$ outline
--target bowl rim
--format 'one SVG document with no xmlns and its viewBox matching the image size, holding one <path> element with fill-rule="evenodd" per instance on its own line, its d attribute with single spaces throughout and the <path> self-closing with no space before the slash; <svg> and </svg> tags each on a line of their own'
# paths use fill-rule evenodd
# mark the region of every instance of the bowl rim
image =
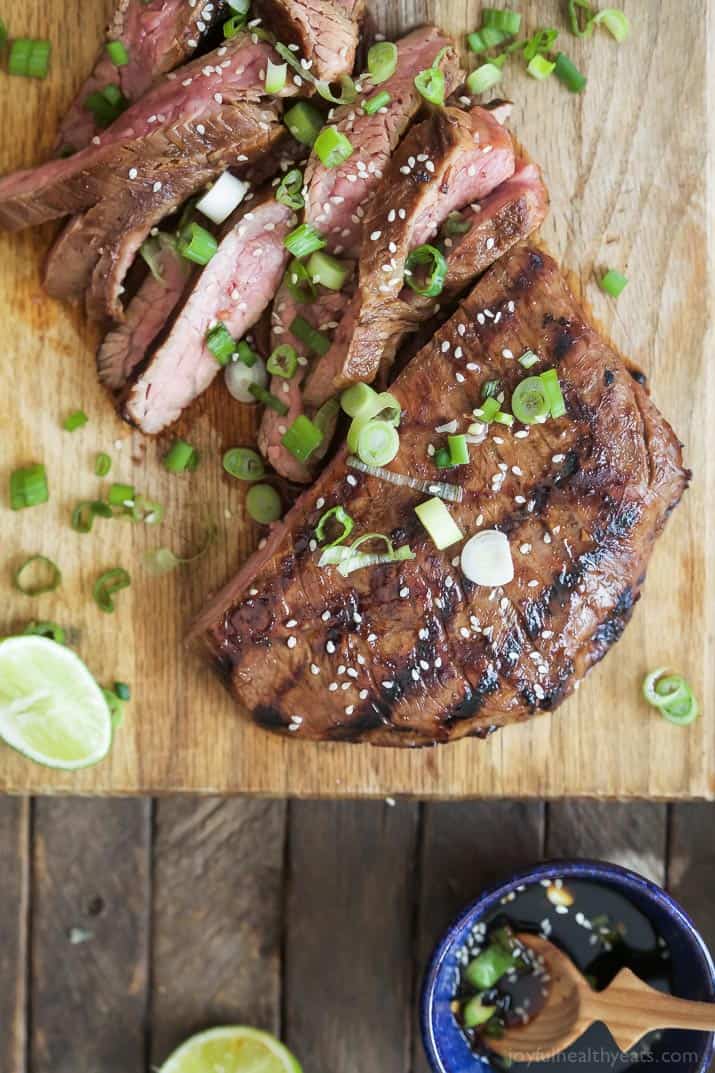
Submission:
<svg viewBox="0 0 715 1073">
<path fill-rule="evenodd" d="M 701 967 L 708 973 L 707 981 L 710 1001 L 715 1001 L 715 964 L 709 949 L 691 917 L 674 897 L 660 885 L 633 870 L 617 864 L 590 858 L 560 858 L 556 857 L 513 873 L 507 879 L 488 887 L 451 922 L 437 943 L 428 961 L 422 986 L 419 1006 L 421 1037 L 428 1062 L 433 1073 L 449 1073 L 442 1063 L 433 1032 L 433 1002 L 436 983 L 443 964 L 453 947 L 456 936 L 471 919 L 477 920 L 492 902 L 501 898 L 516 886 L 566 874 L 572 877 L 585 877 L 606 882 L 615 880 L 627 889 L 636 890 L 646 895 L 670 915 L 674 921 L 693 941 L 702 961 Z M 715 1032 L 704 1033 L 706 1040 L 702 1060 L 692 1073 L 708 1073 L 715 1053 Z"/>
</svg>

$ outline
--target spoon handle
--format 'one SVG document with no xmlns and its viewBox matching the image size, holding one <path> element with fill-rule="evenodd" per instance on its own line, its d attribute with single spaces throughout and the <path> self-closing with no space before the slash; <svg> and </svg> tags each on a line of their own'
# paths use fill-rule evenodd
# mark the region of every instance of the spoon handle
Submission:
<svg viewBox="0 0 715 1073">
<path fill-rule="evenodd" d="M 627 1051 L 648 1032 L 657 1029 L 672 1028 L 711 1031 L 715 1031 L 715 1003 L 700 1002 L 681 999 L 658 991 L 643 982 L 628 969 L 623 969 L 603 992 L 592 993 L 587 1000 L 589 1017 L 605 1022 L 622 1051 Z"/>
</svg>

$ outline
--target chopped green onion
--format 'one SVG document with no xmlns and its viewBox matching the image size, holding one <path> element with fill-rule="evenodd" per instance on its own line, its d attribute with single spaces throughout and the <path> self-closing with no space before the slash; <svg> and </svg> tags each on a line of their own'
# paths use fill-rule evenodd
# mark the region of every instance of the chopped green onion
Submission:
<svg viewBox="0 0 715 1073">
<path fill-rule="evenodd" d="M 17 38 L 11 44 L 8 59 L 8 73 L 11 75 L 44 79 L 48 72 L 51 46 L 49 41 L 24 38 Z"/>
<path fill-rule="evenodd" d="M 643 683 L 643 694 L 648 703 L 656 707 L 665 719 L 677 725 L 685 726 L 694 722 L 699 713 L 699 705 L 688 682 L 680 675 L 665 674 L 665 668 L 661 667 L 647 675 Z"/>
<path fill-rule="evenodd" d="M 265 475 L 265 467 L 262 457 L 254 449 L 243 447 L 237 447 L 228 450 L 224 453 L 222 461 L 223 469 L 230 475 L 237 479 L 250 482 L 259 480 Z"/>
<path fill-rule="evenodd" d="M 596 14 L 591 21 L 596 25 L 603 23 L 603 25 L 619 44 L 625 41 L 628 36 L 630 29 L 629 21 L 624 12 L 616 9 L 604 9 Z"/>
<path fill-rule="evenodd" d="M 538 55 L 544 55 L 550 51 L 559 35 L 559 31 L 554 28 L 541 28 L 523 45 L 523 53 L 525 61 L 529 62 Z"/>
<path fill-rule="evenodd" d="M 365 534 L 356 540 L 348 547 L 344 546 L 331 546 L 324 549 L 318 562 L 318 566 L 337 565 L 339 573 L 345 577 L 356 570 L 375 565 L 392 563 L 410 560 L 416 557 L 407 544 L 395 550 L 391 540 L 388 536 L 377 532 Z M 367 541 L 379 540 L 384 542 L 386 549 L 385 553 L 362 553 L 357 550 Z"/>
<path fill-rule="evenodd" d="M 10 505 L 12 510 L 17 510 L 42 504 L 49 500 L 49 492 L 45 467 L 42 463 L 14 470 L 10 475 L 9 487 L 10 493 Z"/>
<path fill-rule="evenodd" d="M 45 620 L 41 621 L 33 621 L 28 624 L 23 631 L 23 635 L 31 635 L 44 637 L 52 640 L 58 644 L 65 644 L 66 638 L 66 631 L 59 625 L 51 621 Z"/>
<path fill-rule="evenodd" d="M 412 290 L 421 295 L 428 297 L 436 297 L 442 292 L 447 273 L 447 262 L 441 251 L 434 246 L 425 244 L 414 249 L 407 258 L 405 264 L 405 280 Z M 417 280 L 414 270 L 417 266 L 431 265 L 422 284 Z"/>
<path fill-rule="evenodd" d="M 319 95 L 324 99 L 335 105 L 351 104 L 357 98 L 357 90 L 353 79 L 347 75 L 341 75 L 340 79 L 341 91 L 339 96 L 334 95 L 328 82 L 317 80 L 314 81 L 315 87 Z M 303 74 L 305 77 L 305 70 Z"/>
<path fill-rule="evenodd" d="M 494 379 L 485 381 L 481 388 L 480 396 L 482 400 L 492 397 L 496 398 L 500 393 L 502 389 L 501 381 L 497 379 Z"/>
<path fill-rule="evenodd" d="M 98 127 L 105 128 L 111 125 L 122 113 L 128 106 L 128 101 L 122 94 L 118 87 L 113 85 L 108 85 L 102 89 L 94 91 L 85 99 L 84 106 L 91 112 Z"/>
<path fill-rule="evenodd" d="M 343 133 L 333 126 L 326 126 L 320 132 L 314 142 L 313 149 L 325 167 L 331 169 L 336 167 L 351 157 L 354 150 L 351 142 Z"/>
<path fill-rule="evenodd" d="M 304 207 L 304 198 L 302 194 L 303 182 L 303 173 L 297 168 L 291 168 L 283 177 L 276 190 L 275 197 L 278 202 L 296 211 Z"/>
<path fill-rule="evenodd" d="M 209 263 L 219 247 L 217 241 L 211 233 L 195 222 L 191 222 L 181 232 L 177 246 L 179 254 L 186 259 L 203 266 Z"/>
<path fill-rule="evenodd" d="M 107 497 L 107 501 L 110 506 L 125 506 L 132 505 L 135 497 L 135 490 L 133 486 L 122 483 L 113 483 L 110 487 Z"/>
<path fill-rule="evenodd" d="M 469 74 L 466 80 L 467 90 L 474 95 L 479 95 L 485 93 L 496 85 L 502 79 L 502 69 L 497 65 L 490 62 L 481 65 Z"/>
<path fill-rule="evenodd" d="M 578 37 L 583 38 L 591 35 L 593 28 L 593 12 L 588 0 L 568 0 L 568 12 L 570 23 L 571 32 Z M 586 21 L 581 28 L 578 10 L 580 8 L 586 12 Z"/>
<path fill-rule="evenodd" d="M 96 475 L 100 477 L 104 477 L 110 472 L 112 463 L 111 457 L 106 452 L 101 452 L 96 457 L 94 470 Z"/>
<path fill-rule="evenodd" d="M 260 524 L 269 524 L 281 517 L 282 511 L 282 505 L 279 493 L 269 484 L 253 484 L 246 495 L 246 508 L 249 515 L 254 521 Z"/>
<path fill-rule="evenodd" d="M 497 399 L 493 396 L 487 396 L 484 400 L 479 408 L 473 411 L 474 416 L 479 420 L 487 424 L 491 422 L 499 411 L 500 405 Z"/>
<path fill-rule="evenodd" d="M 511 35 L 504 31 L 489 27 L 482 27 L 482 29 L 471 33 L 467 35 L 467 41 L 469 49 L 476 54 L 484 52 L 503 43 Z"/>
<path fill-rule="evenodd" d="M 560 384 L 556 370 L 552 368 L 540 374 L 539 378 L 542 382 L 544 386 L 551 416 L 553 418 L 558 418 L 566 415 L 566 407 Z"/>
<path fill-rule="evenodd" d="M 247 22 L 246 15 L 238 14 L 223 22 L 223 34 L 225 39 L 231 39 L 238 35 L 245 27 Z"/>
<path fill-rule="evenodd" d="M 514 424 L 515 417 L 510 413 L 499 410 L 494 416 L 493 420 L 497 423 L 510 427 Z"/>
<path fill-rule="evenodd" d="M 415 513 L 433 541 L 438 550 L 442 550 L 462 540 L 464 535 L 457 525 L 443 501 L 435 496 L 415 507 Z"/>
<path fill-rule="evenodd" d="M 129 61 L 129 54 L 123 42 L 119 40 L 115 40 L 107 43 L 106 47 L 106 51 L 113 64 L 118 67 L 127 65 Z"/>
<path fill-rule="evenodd" d="M 440 67 L 430 67 L 419 72 L 414 79 L 415 87 L 422 97 L 430 103 L 439 106 L 443 105 L 445 100 L 445 76 Z"/>
<path fill-rule="evenodd" d="M 357 454 L 361 461 L 368 465 L 381 467 L 387 465 L 394 459 L 398 452 L 400 443 L 397 429 L 387 421 L 379 420 L 370 420 L 361 428 L 357 441 Z"/>
<path fill-rule="evenodd" d="M 518 359 L 520 365 L 527 370 L 531 368 L 539 362 L 539 357 L 530 350 L 526 350 Z"/>
<path fill-rule="evenodd" d="M 397 486 L 408 487 L 453 502 L 461 502 L 464 494 L 461 486 L 433 480 L 425 480 L 389 470 L 381 467 L 367 465 L 358 458 L 351 455 L 345 460 L 348 466 Z"/>
<path fill-rule="evenodd" d="M 288 413 L 289 408 L 284 402 L 258 383 L 252 383 L 248 385 L 248 392 L 259 402 L 283 416 Z"/>
<path fill-rule="evenodd" d="M 38 596 L 56 590 L 62 581 L 62 574 L 58 566 L 50 559 L 42 555 L 33 555 L 25 560 L 16 571 L 13 577 L 13 583 L 15 588 L 26 596 Z"/>
<path fill-rule="evenodd" d="M 269 59 L 267 63 L 265 78 L 265 90 L 267 94 L 278 94 L 283 90 L 286 84 L 287 76 L 287 64 L 275 64 Z"/>
<path fill-rule="evenodd" d="M 627 285 L 629 279 L 615 270 L 609 270 L 603 276 L 600 281 L 600 286 L 603 291 L 613 298 L 618 298 Z"/>
<path fill-rule="evenodd" d="M 250 0 L 228 0 L 228 6 L 238 14 L 247 16 L 250 9 Z"/>
<path fill-rule="evenodd" d="M 123 723 L 123 703 L 113 690 L 104 687 L 100 687 L 105 700 L 109 709 L 111 725 L 114 732 Z"/>
<path fill-rule="evenodd" d="M 472 228 L 472 222 L 464 217 L 460 212 L 452 211 L 447 217 L 442 227 L 443 234 L 448 237 L 452 237 L 466 233 Z"/>
<path fill-rule="evenodd" d="M 284 247 L 297 258 L 305 257 L 317 250 L 321 249 L 326 245 L 326 241 L 316 229 L 310 223 L 302 223 L 284 238 Z"/>
<path fill-rule="evenodd" d="M 302 316 L 297 316 L 290 325 L 289 330 L 298 340 L 302 342 L 311 350 L 320 356 L 324 356 L 330 348 L 331 344 L 329 337 L 320 331 L 313 328 Z"/>
<path fill-rule="evenodd" d="M 183 557 L 178 556 L 170 549 L 166 547 L 159 547 L 145 553 L 144 564 L 148 572 L 155 575 L 161 575 L 172 571 L 179 566 L 193 562 L 205 555 L 216 536 L 216 528 L 212 526 L 206 529 L 198 549 L 194 554 Z"/>
<path fill-rule="evenodd" d="M 297 260 L 293 260 L 287 270 L 284 277 L 284 282 L 292 297 L 300 304 L 308 304 L 314 302 L 317 296 L 317 291 L 305 266 Z"/>
<path fill-rule="evenodd" d="M 319 284 L 331 290 L 340 291 L 344 285 L 352 270 L 352 265 L 322 252 L 313 252 L 307 264 L 307 272 L 313 284 Z"/>
<path fill-rule="evenodd" d="M 587 84 L 587 79 L 563 52 L 558 52 L 556 59 L 554 71 L 557 78 L 566 85 L 570 92 L 581 93 Z"/>
<path fill-rule="evenodd" d="M 319 447 L 323 440 L 323 432 L 306 416 L 301 414 L 295 420 L 292 425 L 288 427 L 281 440 L 282 445 L 296 458 L 301 462 L 305 462 L 313 452 Z"/>
<path fill-rule="evenodd" d="M 468 447 L 465 435 L 448 435 L 448 443 L 450 459 L 453 465 L 460 465 L 469 463 L 469 454 Z"/>
<path fill-rule="evenodd" d="M 488 1022 L 496 1011 L 496 1006 L 483 1005 L 480 995 L 476 995 L 463 1004 L 461 1015 L 462 1022 L 465 1028 L 475 1028 Z"/>
<path fill-rule="evenodd" d="M 388 91 L 382 90 L 370 97 L 363 100 L 361 106 L 364 113 L 368 115 L 374 115 L 382 108 L 387 106 L 392 100 L 391 96 Z"/>
<path fill-rule="evenodd" d="M 96 500 L 94 501 L 82 501 L 74 507 L 71 517 L 71 526 L 74 531 L 83 534 L 89 533 L 92 528 L 95 516 L 109 518 L 114 517 L 110 506 L 102 501 Z"/>
<path fill-rule="evenodd" d="M 313 422 L 323 435 L 324 440 L 326 436 L 331 437 L 335 426 L 336 420 L 340 410 L 340 405 L 337 397 L 331 397 L 323 403 L 313 417 Z"/>
<path fill-rule="evenodd" d="M 7 29 L 2 19 L 0 19 L 0 52 L 4 51 L 8 41 L 8 36 Z"/>
<path fill-rule="evenodd" d="M 113 568 L 101 574 L 94 583 L 92 594 L 95 601 L 101 610 L 107 613 L 112 613 L 115 609 L 113 597 L 117 592 L 129 586 L 131 582 L 129 573 L 124 568 Z"/>
<path fill-rule="evenodd" d="M 482 23 L 485 28 L 498 30 L 510 35 L 514 35 L 518 33 L 521 25 L 521 14 L 510 10 L 505 10 L 489 8 L 482 9 Z"/>
<path fill-rule="evenodd" d="M 181 473 L 187 471 L 192 471 L 196 469 L 199 461 L 199 456 L 197 451 L 194 447 L 184 440 L 179 438 L 174 441 L 170 449 L 162 460 L 164 468 L 170 472 L 175 473 Z"/>
<path fill-rule="evenodd" d="M 544 80 L 552 74 L 556 66 L 555 62 L 550 61 L 540 54 L 536 54 L 527 66 L 527 72 L 534 78 L 538 80 Z"/>
<path fill-rule="evenodd" d="M 326 545 L 326 547 L 334 547 L 340 545 L 350 534 L 354 527 L 354 520 L 342 506 L 338 505 L 324 512 L 319 521 L 315 529 L 315 536 L 320 544 L 326 539 L 326 527 L 330 519 L 334 519 L 336 523 L 342 527 L 342 531 L 333 541 Z"/>
<path fill-rule="evenodd" d="M 464 971 L 465 978 L 477 991 L 490 990 L 514 964 L 513 951 L 505 949 L 495 943 L 493 943 L 469 963 Z"/>
<path fill-rule="evenodd" d="M 223 323 L 219 321 L 217 324 L 208 331 L 205 337 L 205 343 L 207 348 L 216 359 L 220 366 L 225 366 L 230 360 L 237 347 L 236 341 Z"/>
<path fill-rule="evenodd" d="M 267 361 L 266 368 L 269 374 L 278 376 L 288 380 L 293 377 L 297 369 L 298 363 L 298 357 L 297 352 L 294 347 L 289 344 L 281 344 L 273 350 Z"/>
<path fill-rule="evenodd" d="M 371 417 L 376 410 L 372 409 L 379 394 L 368 384 L 359 382 L 342 392 L 340 399 L 340 404 L 344 412 L 350 417 L 359 418 Z"/>
<path fill-rule="evenodd" d="M 398 48 L 393 42 L 381 41 L 370 47 L 367 57 L 367 65 L 373 84 L 378 84 L 384 82 L 393 75 L 396 69 L 398 60 Z"/>
<path fill-rule="evenodd" d="M 441 469 L 452 468 L 453 464 L 449 449 L 444 447 L 441 447 L 435 452 L 434 461 L 436 468 Z"/>
<path fill-rule="evenodd" d="M 85 412 L 81 410 L 77 410 L 72 412 L 64 421 L 62 425 L 63 429 L 71 432 L 86 425 L 89 420 Z"/>
<path fill-rule="evenodd" d="M 513 413 L 517 420 L 525 424 L 533 424 L 548 416 L 550 412 L 550 407 L 545 385 L 539 376 L 532 376 L 522 380 L 515 388 L 512 395 L 511 404 Z"/>
<path fill-rule="evenodd" d="M 235 354 L 236 358 L 249 368 L 254 366 L 259 359 L 258 355 L 245 340 L 241 340 L 236 347 Z"/>
<path fill-rule="evenodd" d="M 125 702 L 131 700 L 131 690 L 128 684 L 121 682 L 114 682 L 114 691 L 116 695 L 120 700 Z"/>
<path fill-rule="evenodd" d="M 324 124 L 324 119 L 319 111 L 304 101 L 299 101 L 284 114 L 284 122 L 292 136 L 301 144 L 312 147 Z"/>
</svg>

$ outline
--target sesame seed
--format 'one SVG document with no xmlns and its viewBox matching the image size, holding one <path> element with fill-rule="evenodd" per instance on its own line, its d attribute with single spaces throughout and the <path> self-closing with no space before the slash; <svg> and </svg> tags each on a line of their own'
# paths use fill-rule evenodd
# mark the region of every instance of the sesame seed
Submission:
<svg viewBox="0 0 715 1073">
<path fill-rule="evenodd" d="M 382 233 L 380 230 L 376 230 L 370 233 L 370 241 L 378 241 L 380 238 Z"/>
<path fill-rule="evenodd" d="M 287 646 L 292 649 L 296 647 L 297 641 L 295 637 L 291 635 L 287 640 Z"/>
<path fill-rule="evenodd" d="M 459 631 L 461 636 L 466 639 L 470 637 L 470 632 L 465 626 L 461 627 Z"/>
<path fill-rule="evenodd" d="M 512 474 L 516 476 L 522 476 L 523 472 L 520 467 L 516 466 L 512 466 L 511 469 Z"/>
<path fill-rule="evenodd" d="M 493 237 L 489 237 L 486 242 L 486 247 L 487 249 L 491 249 L 493 248 L 495 244 L 495 240 Z"/>
<path fill-rule="evenodd" d="M 322 621 L 326 622 L 329 620 L 331 616 L 330 611 L 326 610 L 321 614 Z"/>
<path fill-rule="evenodd" d="M 415 668 L 414 667 L 411 671 L 411 675 L 412 679 L 416 682 L 420 680 L 420 675 L 419 671 Z"/>
<path fill-rule="evenodd" d="M 354 711 L 354 704 L 353 706 L 352 704 L 345 707 L 345 714 L 350 715 L 352 715 Z"/>
<path fill-rule="evenodd" d="M 527 542 L 521 544 L 519 549 L 522 554 L 529 554 L 532 549 L 532 545 Z"/>
<path fill-rule="evenodd" d="M 336 647 L 333 641 L 329 640 L 325 644 L 325 649 L 328 654 L 334 654 L 336 650 Z"/>
<path fill-rule="evenodd" d="M 538 586 L 540 582 L 536 579 L 532 579 L 527 583 L 529 588 L 534 588 Z"/>
<path fill-rule="evenodd" d="M 138 175 L 138 171 L 136 167 L 129 168 L 128 176 L 130 180 L 136 179 Z"/>
<path fill-rule="evenodd" d="M 317 509 L 321 509 L 323 508 L 325 504 L 325 500 L 323 497 L 319 497 L 316 501 L 316 505 L 315 503 Z"/>
<path fill-rule="evenodd" d="M 312 663 L 310 667 L 311 673 L 316 676 L 320 674 L 320 670 L 319 666 L 313 663 Z"/>
<path fill-rule="evenodd" d="M 346 479 L 348 484 L 354 487 L 357 485 L 357 479 L 351 474 L 349 474 Z"/>
<path fill-rule="evenodd" d="M 400 598 L 405 599 L 410 596 L 410 589 L 406 586 L 400 589 L 399 594 Z"/>
<path fill-rule="evenodd" d="M 381 683 L 383 689 L 390 689 L 394 688 L 394 682 L 390 680 L 386 680 Z"/>
<path fill-rule="evenodd" d="M 565 454 L 559 453 L 552 456 L 552 462 L 557 464 L 565 460 Z"/>
<path fill-rule="evenodd" d="M 328 687 L 329 692 L 334 692 L 338 690 L 338 683 L 336 682 L 331 682 Z"/>
<path fill-rule="evenodd" d="M 545 544 L 549 544 L 552 542 L 552 538 L 550 534 L 548 532 L 543 534 L 543 540 Z"/>
<path fill-rule="evenodd" d="M 504 348 L 502 351 L 502 356 L 506 359 L 513 359 L 514 355 L 510 348 Z"/>
<path fill-rule="evenodd" d="M 297 624 L 297 620 L 293 619 L 288 620 L 285 625 L 286 625 L 286 628 L 293 628 L 298 625 Z"/>
</svg>

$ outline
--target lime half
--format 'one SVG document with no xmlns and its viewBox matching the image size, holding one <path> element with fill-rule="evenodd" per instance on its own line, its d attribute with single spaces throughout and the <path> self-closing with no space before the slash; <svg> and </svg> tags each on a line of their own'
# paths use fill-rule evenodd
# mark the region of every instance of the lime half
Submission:
<svg viewBox="0 0 715 1073">
<path fill-rule="evenodd" d="M 28 635 L 8 638 L 0 643 L 0 738 L 29 758 L 51 767 L 72 770 L 94 764 L 105 757 L 111 745 L 112 733 L 110 712 L 99 685 L 82 661 L 72 650 L 43 637 Z"/>
<path fill-rule="evenodd" d="M 301 1068 L 295 1057 L 273 1035 L 248 1027 L 230 1026 L 212 1029 L 192 1037 L 178 1048 L 167 1060 L 161 1068 L 160 1073 L 301 1073 Z"/>
</svg>

